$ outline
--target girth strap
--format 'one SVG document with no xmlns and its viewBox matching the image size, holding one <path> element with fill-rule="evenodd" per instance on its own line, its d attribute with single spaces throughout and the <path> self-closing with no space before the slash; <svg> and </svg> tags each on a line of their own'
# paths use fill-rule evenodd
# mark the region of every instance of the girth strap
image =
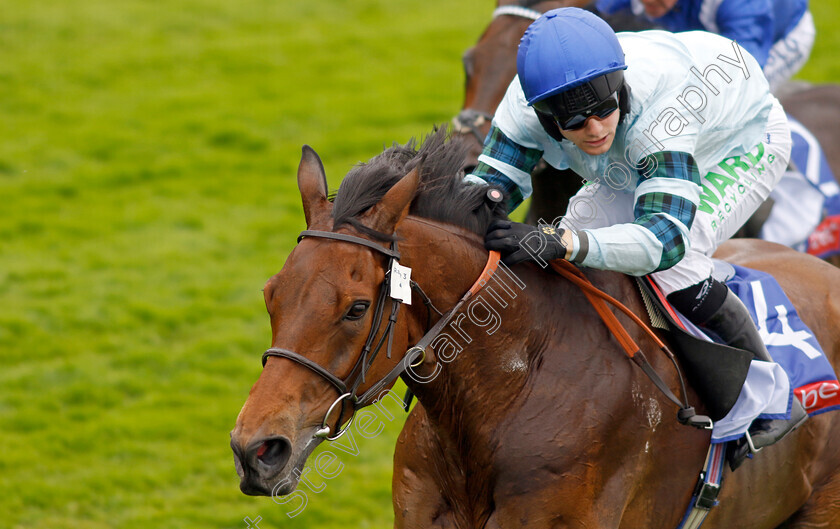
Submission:
<svg viewBox="0 0 840 529">
<path fill-rule="evenodd" d="M 724 464 L 726 460 L 727 443 L 716 443 L 710 445 L 707 457 L 685 514 L 677 529 L 698 529 L 714 506 L 718 505 L 718 497 L 721 490 L 724 474 Z"/>
</svg>

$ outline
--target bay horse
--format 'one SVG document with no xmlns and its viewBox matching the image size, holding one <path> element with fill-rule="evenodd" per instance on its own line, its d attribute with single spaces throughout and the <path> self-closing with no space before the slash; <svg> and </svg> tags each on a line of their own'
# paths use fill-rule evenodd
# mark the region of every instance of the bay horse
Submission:
<svg viewBox="0 0 840 529">
<path fill-rule="evenodd" d="M 483 139 L 489 131 L 493 115 L 509 84 L 516 74 L 516 55 L 519 41 L 527 28 L 540 14 L 555 8 L 573 6 L 582 7 L 579 0 L 514 3 L 500 1 L 493 18 L 475 45 L 465 52 L 462 59 L 465 73 L 465 95 L 462 109 L 453 121 L 456 130 L 467 138 L 469 152 L 463 167 L 468 172 L 475 166 L 483 145 Z M 840 179 L 840 127 L 840 84 L 812 85 L 802 82 L 789 82 L 781 86 L 777 95 L 785 110 L 803 124 L 817 139 L 823 147 L 830 166 L 836 177 Z M 533 192 L 526 222 L 536 224 L 539 219 L 553 219 L 565 213 L 569 199 L 581 186 L 583 179 L 571 170 L 557 170 L 541 160 L 532 173 Z M 640 18 L 630 18 L 620 15 L 603 17 L 617 31 L 634 31 L 651 28 Z M 762 219 L 747 224 L 737 237 L 758 237 Z M 833 256 L 827 260 L 840 267 L 840 256 Z"/>
<path fill-rule="evenodd" d="M 478 294 L 483 306 L 453 319 L 461 343 L 409 349 L 442 320 L 426 304 L 450 310 L 475 283 L 489 257 L 482 240 L 488 223 L 506 215 L 500 203 L 489 200 L 487 187 L 463 184 L 464 143 L 437 130 L 419 148 L 395 146 L 349 172 L 331 203 L 322 162 L 312 149 L 304 147 L 297 177 L 307 224 L 302 239 L 263 290 L 272 330 L 271 347 L 264 356 L 264 367 L 237 419 L 230 437 L 242 491 L 252 495 L 291 494 L 312 450 L 349 417 L 336 411 L 352 385 L 362 395 L 390 386 L 394 369 L 413 363 L 417 369 L 401 377 L 418 399 L 401 432 L 394 457 L 392 490 L 396 529 L 609 528 L 676 527 L 688 503 L 708 446 L 711 432 L 679 425 L 674 407 L 625 356 L 579 288 L 530 262 L 512 267 L 506 288 L 485 286 Z M 727 477 L 717 506 L 706 521 L 706 527 L 750 529 L 840 527 L 840 413 L 816 415 L 780 443 L 769 447 Z M 834 364 L 840 355 L 840 302 L 830 294 L 840 292 L 840 270 L 810 256 L 764 241 L 740 240 L 727 243 L 719 253 L 731 262 L 770 272 L 778 279 Z M 633 278 L 618 273 L 586 270 L 590 281 L 640 315 L 644 306 Z M 418 286 L 410 306 L 381 295 L 387 265 L 397 253 Z M 649 357 L 654 368 L 672 388 L 678 377 L 663 354 Z M 643 350 L 650 350 L 654 342 L 621 314 L 617 315 Z M 377 341 L 390 343 L 388 355 L 371 353 L 368 346 Z M 356 366 L 370 365 L 362 383 Z"/>
</svg>

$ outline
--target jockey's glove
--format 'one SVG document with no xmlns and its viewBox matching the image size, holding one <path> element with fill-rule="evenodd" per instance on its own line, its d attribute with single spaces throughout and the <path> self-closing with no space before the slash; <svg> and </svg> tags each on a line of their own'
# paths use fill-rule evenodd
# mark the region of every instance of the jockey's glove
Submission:
<svg viewBox="0 0 840 529">
<path fill-rule="evenodd" d="M 531 260 L 543 267 L 547 267 L 547 261 L 558 259 L 567 259 L 572 255 L 573 247 L 573 240 L 572 233 L 568 230 L 545 224 L 535 226 L 504 220 L 495 220 L 489 226 L 485 236 L 485 247 L 492 251 L 499 251 L 502 255 L 502 262 L 510 267 L 524 261 Z"/>
</svg>

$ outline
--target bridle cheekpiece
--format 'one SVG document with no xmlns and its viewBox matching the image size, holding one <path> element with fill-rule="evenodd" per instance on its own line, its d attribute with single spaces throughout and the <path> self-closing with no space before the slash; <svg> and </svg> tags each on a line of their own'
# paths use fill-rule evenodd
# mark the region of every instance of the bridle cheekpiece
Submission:
<svg viewBox="0 0 840 529">
<path fill-rule="evenodd" d="M 425 358 L 425 349 L 442 332 L 443 328 L 470 297 L 481 288 L 495 271 L 500 257 L 498 252 L 491 252 L 484 270 L 478 279 L 453 308 L 441 317 L 438 321 L 418 342 L 406 352 L 400 362 L 387 374 L 361 395 L 356 394 L 382 347 L 387 343 L 386 354 L 390 359 L 397 316 L 402 303 L 394 299 L 385 329 L 377 342 L 376 337 L 384 316 L 384 305 L 390 289 L 390 271 L 394 263 L 400 259 L 396 241 L 388 248 L 358 236 L 317 230 L 304 230 L 299 234 L 298 241 L 306 237 L 314 237 L 352 243 L 370 248 L 389 257 L 384 280 L 380 287 L 373 319 L 373 323 L 360 355 L 346 379 L 341 379 L 319 364 L 291 350 L 271 347 L 262 354 L 263 368 L 269 357 L 285 358 L 301 365 L 317 374 L 336 389 L 339 396 L 328 409 L 320 427 L 313 436 L 330 440 L 335 440 L 342 436 L 350 426 L 357 410 L 376 401 L 381 391 L 395 381 L 399 376 L 410 368 L 419 366 Z M 330 436 L 331 428 L 327 423 L 330 415 L 340 402 L 341 407 L 337 423 L 338 432 Z M 420 287 L 412 281 L 411 286 L 423 299 L 426 305 L 440 314 Z M 350 418 L 345 427 L 341 426 L 347 404 L 352 407 Z"/>
</svg>

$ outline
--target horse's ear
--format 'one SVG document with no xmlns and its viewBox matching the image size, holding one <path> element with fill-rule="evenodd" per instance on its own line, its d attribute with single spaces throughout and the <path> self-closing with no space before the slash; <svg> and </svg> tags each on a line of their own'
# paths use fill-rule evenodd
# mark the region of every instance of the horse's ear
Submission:
<svg viewBox="0 0 840 529">
<path fill-rule="evenodd" d="M 298 170 L 298 184 L 301 195 L 307 227 L 329 215 L 333 205 L 327 200 L 327 182 L 323 165 L 319 157 L 311 147 L 304 145 L 302 152 L 302 156 Z"/>
<path fill-rule="evenodd" d="M 419 164 L 407 174 L 388 191 L 377 205 L 373 207 L 368 215 L 369 221 L 365 223 L 372 228 L 383 233 L 393 233 L 400 222 L 405 218 L 408 213 L 410 205 L 415 195 L 418 186 L 421 163 Z"/>
</svg>

